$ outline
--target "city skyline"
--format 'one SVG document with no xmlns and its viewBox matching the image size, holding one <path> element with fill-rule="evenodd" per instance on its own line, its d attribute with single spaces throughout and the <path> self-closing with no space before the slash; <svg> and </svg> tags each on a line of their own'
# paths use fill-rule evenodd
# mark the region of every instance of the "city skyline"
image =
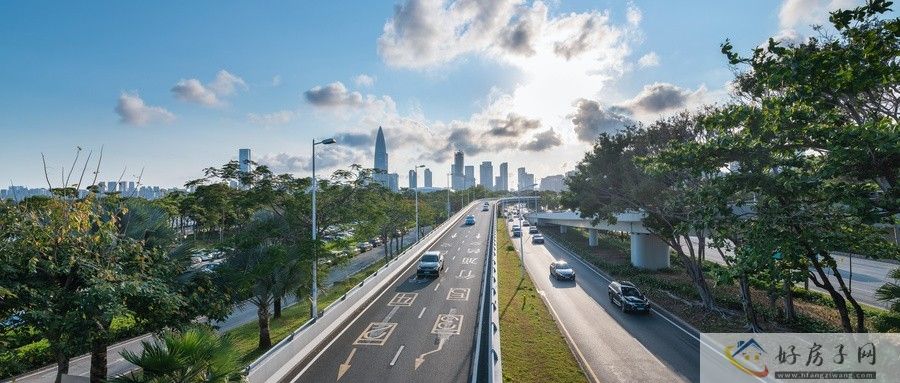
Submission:
<svg viewBox="0 0 900 383">
<path fill-rule="evenodd" d="M 408 36 L 398 32 L 416 24 L 403 13 L 420 1 L 357 4 L 303 3 L 261 7 L 238 3 L 199 2 L 149 6 L 140 3 L 78 4 L 3 3 L 0 7 L 0 81 L 0 131 L 8 138 L 0 142 L 0 161 L 10 165 L 0 173 L 3 182 L 37 187 L 43 184 L 42 153 L 47 157 L 49 171 L 57 173 L 71 161 L 77 146 L 105 152 L 100 176 L 136 179 L 141 168 L 145 182 L 173 187 L 202 176 L 202 169 L 235 160 L 235 148 L 252 148 L 255 160 L 279 172 L 309 175 L 309 140 L 334 136 L 343 144 L 320 148 L 317 163 L 323 175 L 355 163 L 368 165 L 378 125 L 395 139 L 389 143 L 393 162 L 445 170 L 456 150 L 463 150 L 473 163 L 504 160 L 529 169 L 537 177 L 562 173 L 573 168 L 597 131 L 613 131 L 632 121 L 645 121 L 704 103 L 725 100 L 731 73 L 718 47 L 727 37 L 738 50 L 750 50 L 774 35 L 797 39 L 815 34 L 808 25 L 827 22 L 827 11 L 843 1 L 805 1 L 799 9 L 797 0 L 747 3 L 738 14 L 728 2 L 597 2 L 566 0 L 557 2 L 497 1 L 494 22 L 463 32 L 461 26 L 479 22 L 480 4 L 469 13 L 452 13 L 451 0 L 442 7 L 421 7 L 423 18 L 443 20 L 450 34 Z M 518 49 L 508 44 L 504 32 L 517 25 L 518 15 L 528 15 L 532 26 L 543 30 Z M 196 26 L 196 13 L 220 22 L 203 29 Z M 582 32 L 588 37 L 579 47 L 565 43 Z M 681 28 L 686 19 L 696 27 Z M 424 47 L 419 58 L 414 47 Z"/>
</svg>

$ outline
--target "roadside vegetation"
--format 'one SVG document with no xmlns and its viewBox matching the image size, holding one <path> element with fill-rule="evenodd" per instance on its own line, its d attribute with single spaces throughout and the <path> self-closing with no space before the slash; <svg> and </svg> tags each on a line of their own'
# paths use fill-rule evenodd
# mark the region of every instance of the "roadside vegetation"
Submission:
<svg viewBox="0 0 900 383">
<path fill-rule="evenodd" d="M 507 382 L 588 382 L 549 310 L 535 288 L 527 273 L 521 278 L 519 257 L 506 232 L 506 221 L 498 218 L 497 223 L 498 259 L 498 282 L 499 296 L 501 349 L 503 365 L 503 379 Z"/>
<path fill-rule="evenodd" d="M 680 301 L 698 312 L 689 316 L 711 319 L 700 327 L 735 328 L 725 322 L 742 317 L 745 331 L 788 330 L 860 332 L 900 330 L 900 304 L 893 304 L 891 313 L 876 315 L 858 302 L 840 273 L 833 253 L 841 252 L 882 259 L 900 259 L 900 248 L 884 228 L 894 228 L 900 215 L 900 166 L 900 99 L 896 98 L 900 87 L 900 18 L 891 18 L 891 1 L 871 0 L 861 7 L 831 12 L 830 23 L 835 30 L 797 43 L 775 39 L 743 56 L 726 40 L 720 48 L 734 74 L 732 102 L 662 118 L 646 125 L 637 124 L 613 133 L 601 133 L 567 180 L 569 191 L 562 196 L 560 204 L 598 222 L 613 222 L 618 212 L 644 213 L 644 226 L 673 249 L 673 270 L 654 273 L 634 272 L 611 257 L 600 257 L 611 273 L 633 279 L 644 278 L 655 290 L 667 292 L 656 299 Z M 724 258 L 726 265 L 713 265 L 706 261 L 707 245 Z M 796 288 L 806 282 L 825 291 L 825 297 Z M 881 299 L 897 302 L 897 288 L 885 287 Z"/>
</svg>

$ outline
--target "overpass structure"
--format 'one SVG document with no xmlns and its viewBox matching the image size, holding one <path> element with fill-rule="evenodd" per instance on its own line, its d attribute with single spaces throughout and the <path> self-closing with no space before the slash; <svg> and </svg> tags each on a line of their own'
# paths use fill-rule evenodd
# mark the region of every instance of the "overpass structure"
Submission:
<svg viewBox="0 0 900 383">
<path fill-rule="evenodd" d="M 589 246 L 598 246 L 598 230 L 608 231 L 625 232 L 630 234 L 631 258 L 632 265 L 636 267 L 654 270 L 670 267 L 669 247 L 665 242 L 645 228 L 642 222 L 644 215 L 640 213 L 621 213 L 616 215 L 616 223 L 612 224 L 604 221 L 594 224 L 591 219 L 581 217 L 580 213 L 572 211 L 561 211 L 559 212 L 534 212 L 524 215 L 531 222 L 540 225 L 558 225 L 561 233 L 565 233 L 569 227 L 574 227 L 587 229 L 589 234 Z"/>
</svg>

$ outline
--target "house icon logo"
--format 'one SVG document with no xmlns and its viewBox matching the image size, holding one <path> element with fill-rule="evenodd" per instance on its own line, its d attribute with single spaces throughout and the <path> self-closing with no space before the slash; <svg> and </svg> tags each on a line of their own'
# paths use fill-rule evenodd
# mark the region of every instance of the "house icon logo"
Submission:
<svg viewBox="0 0 900 383">
<path fill-rule="evenodd" d="M 764 377 L 768 375 L 769 371 L 767 366 L 762 359 L 762 355 L 766 353 L 759 343 L 752 338 L 746 341 L 739 341 L 733 345 L 729 345 L 724 348 L 724 354 L 730 363 L 740 370 L 752 376 L 759 377 Z"/>
</svg>

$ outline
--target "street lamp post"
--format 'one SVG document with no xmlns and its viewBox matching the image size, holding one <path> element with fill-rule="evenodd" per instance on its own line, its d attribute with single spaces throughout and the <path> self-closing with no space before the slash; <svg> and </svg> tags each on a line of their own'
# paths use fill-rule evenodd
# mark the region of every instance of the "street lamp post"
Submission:
<svg viewBox="0 0 900 383">
<path fill-rule="evenodd" d="M 337 143 L 333 138 L 328 138 L 321 141 L 312 140 L 312 223 L 313 258 L 312 273 L 311 310 L 311 317 L 314 321 L 318 317 L 317 300 L 318 296 L 317 277 L 317 270 L 318 258 L 317 249 L 318 245 L 317 238 L 316 193 L 318 185 L 315 173 L 315 146 L 320 144 L 327 145 Z"/>
<path fill-rule="evenodd" d="M 419 212 L 418 203 L 418 169 L 426 166 L 424 165 L 417 165 L 414 169 L 415 179 L 416 183 L 415 184 L 415 203 L 416 225 L 416 241 L 417 243 L 420 239 Z"/>
<path fill-rule="evenodd" d="M 519 217 L 519 225 L 521 234 L 520 235 L 520 278 L 524 278 L 524 230 L 522 225 L 523 221 L 524 214 L 520 212 Z M 523 207 L 527 207 L 527 200 L 523 200 L 523 204 L 522 202 Z M 532 188 L 538 184 L 532 184 L 526 187 L 528 188 Z"/>
</svg>

